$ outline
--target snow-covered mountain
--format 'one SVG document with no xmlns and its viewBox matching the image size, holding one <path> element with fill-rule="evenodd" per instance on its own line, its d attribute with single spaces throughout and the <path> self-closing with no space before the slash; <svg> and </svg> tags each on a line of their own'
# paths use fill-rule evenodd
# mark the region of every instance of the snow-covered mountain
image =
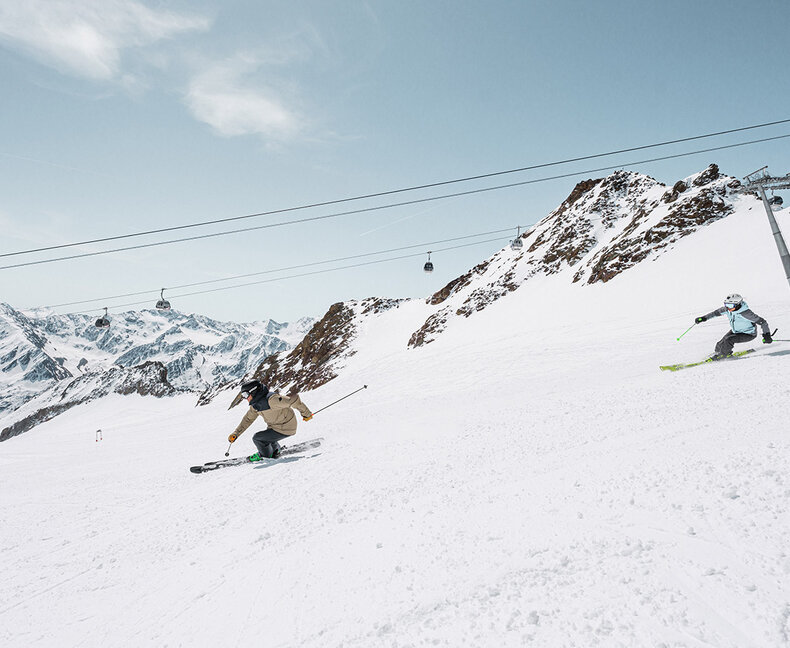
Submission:
<svg viewBox="0 0 790 648">
<path fill-rule="evenodd" d="M 576 201 L 526 235 L 522 251 L 507 248 L 429 299 L 375 299 L 337 303 L 297 347 L 263 363 L 275 388 L 301 386 L 303 401 L 315 412 L 367 384 L 363 390 L 299 424 L 295 441 L 324 437 L 319 450 L 274 461 L 193 476 L 187 467 L 220 458 L 243 412 L 228 409 L 230 390 L 197 409 L 192 393 L 164 399 L 114 394 L 85 403 L 0 445 L 0 458 L 0 641 L 5 648 L 64 646 L 277 646 L 367 648 L 400 646 L 786 648 L 790 634 L 790 560 L 787 539 L 790 522 L 790 345 L 752 341 L 747 359 L 707 364 L 677 373 L 659 372 L 659 364 L 704 358 L 728 327 L 724 317 L 710 320 L 677 337 L 735 290 L 779 332 L 790 330 L 790 293 L 763 208 L 754 196 L 716 193 L 727 215 L 685 219 L 659 238 L 666 211 L 716 183 L 674 191 L 629 173 L 647 215 L 630 234 L 629 189 L 620 190 L 616 223 L 608 228 L 588 209 L 615 175 L 580 188 Z M 639 250 L 628 268 L 603 263 L 608 278 L 592 281 L 595 266 L 613 246 Z M 433 315 L 452 304 L 443 325 L 425 334 L 423 344 L 408 343 Z M 253 453 L 252 428 L 231 446 L 233 457 Z M 575 228 L 566 240 L 560 223 L 576 207 Z M 790 232 L 790 209 L 776 213 L 780 226 Z M 561 249 L 584 250 L 553 262 Z M 644 245 L 627 247 L 638 236 Z"/>
<path fill-rule="evenodd" d="M 689 236 L 700 228 L 733 213 L 744 197 L 734 191 L 741 185 L 737 179 L 720 174 L 717 166 L 713 164 L 702 172 L 676 182 L 671 189 L 651 177 L 632 172 L 618 171 L 605 178 L 580 182 L 561 205 L 521 236 L 522 249 L 506 248 L 450 283 L 431 297 L 428 302 L 436 308 L 409 340 L 409 347 L 417 347 L 431 342 L 458 317 L 468 317 L 523 285 L 533 277 L 554 275 L 565 271 L 566 279 L 581 284 L 605 283 L 641 262 L 657 258 L 683 237 Z M 753 198 L 747 197 L 747 204 L 753 204 Z M 566 272 L 572 268 L 572 278 Z"/>
<path fill-rule="evenodd" d="M 115 366 L 99 372 L 89 372 L 75 378 L 61 380 L 15 409 L 0 425 L 0 441 L 5 441 L 59 415 L 72 408 L 98 399 L 112 393 L 124 395 L 135 394 L 159 397 L 174 396 L 185 391 L 174 388 L 168 381 L 166 368 L 162 363 L 148 361 L 140 365 L 130 368 Z"/>
<path fill-rule="evenodd" d="M 790 451 L 787 428 L 790 369 L 787 344 L 749 344 L 758 351 L 747 360 L 665 375 L 658 364 L 705 358 L 727 328 L 726 318 L 711 319 L 678 342 L 695 317 L 720 306 L 726 294 L 740 291 L 773 328 L 790 329 L 790 294 L 761 202 L 713 166 L 668 186 L 641 174 L 622 172 L 579 183 L 561 205 L 522 236 L 522 249 L 506 247 L 426 299 L 367 299 L 335 303 L 295 349 L 268 357 L 255 375 L 285 391 L 300 391 L 310 407 L 331 402 L 367 383 L 370 389 L 307 424 L 334 444 L 313 464 L 281 469 L 261 486 L 272 487 L 279 479 L 292 502 L 280 510 L 294 514 L 314 504 L 319 511 L 292 557 L 315 555 L 314 534 L 328 537 L 341 557 L 317 568 L 323 587 L 344 592 L 330 612 L 320 596 L 310 596 L 311 622 L 297 629 L 276 625 L 278 639 L 301 645 L 643 646 L 784 647 L 790 634 L 790 582 L 786 578 L 787 479 Z M 283 569 L 284 588 L 302 592 L 316 583 L 312 567 L 294 575 Z M 304 497 L 292 494 L 302 479 L 321 482 Z M 232 396 L 227 393 L 209 408 L 233 425 L 236 419 L 219 413 Z M 775 215 L 790 235 L 790 209 Z M 264 587 L 267 596 L 283 591 L 275 585 Z M 377 586 L 389 593 L 369 601 Z"/>
<path fill-rule="evenodd" d="M 674 183 L 671 187 L 645 175 L 621 170 L 606 177 L 581 181 L 558 207 L 520 237 L 521 247 L 507 246 L 454 280 L 425 300 L 371 299 L 339 303 L 332 306 L 315 328 L 292 350 L 268 356 L 255 375 L 266 383 L 293 390 L 315 389 L 335 377 L 357 350 L 354 340 L 384 313 L 396 309 L 408 309 L 407 323 L 396 328 L 400 343 L 413 350 L 436 340 L 444 332 L 511 293 L 544 277 L 558 276 L 561 284 L 583 287 L 606 284 L 635 266 L 657 260 L 684 238 L 738 211 L 761 213 L 762 207 L 755 195 L 739 193 L 740 181 L 720 173 L 718 166 L 712 163 L 704 170 Z M 536 304 L 535 325 L 545 326 L 553 315 Z M 403 314 L 384 317 L 392 322 L 405 318 Z M 413 327 L 406 336 L 404 326 Z"/>
<path fill-rule="evenodd" d="M 23 313 L 6 304 L 0 305 L 0 429 L 9 424 L 9 416 L 19 421 L 19 409 L 25 404 L 25 412 L 33 405 L 59 402 L 64 398 L 63 387 L 81 377 L 80 384 L 93 383 L 95 393 L 102 393 L 110 383 L 130 381 L 133 372 L 121 379 L 118 369 L 130 369 L 149 363 L 160 363 L 167 372 L 166 382 L 172 389 L 201 392 L 226 382 L 238 380 L 257 366 L 267 355 L 292 348 L 312 325 L 313 319 L 304 318 L 288 325 L 269 320 L 247 324 L 220 322 L 204 316 L 173 311 L 150 311 L 128 312 L 111 316 L 112 325 L 108 330 L 94 327 L 95 318 L 83 315 L 59 315 L 33 312 Z"/>
</svg>

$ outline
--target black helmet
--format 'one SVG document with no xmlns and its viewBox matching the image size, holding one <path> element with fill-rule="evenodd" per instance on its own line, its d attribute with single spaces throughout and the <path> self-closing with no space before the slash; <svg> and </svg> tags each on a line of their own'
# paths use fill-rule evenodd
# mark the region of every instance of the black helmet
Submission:
<svg viewBox="0 0 790 648">
<path fill-rule="evenodd" d="M 246 398 L 251 395 L 255 394 L 259 389 L 264 389 L 264 394 L 268 392 L 268 388 L 259 381 L 257 380 L 253 380 L 243 383 L 240 388 L 242 398 Z"/>
</svg>

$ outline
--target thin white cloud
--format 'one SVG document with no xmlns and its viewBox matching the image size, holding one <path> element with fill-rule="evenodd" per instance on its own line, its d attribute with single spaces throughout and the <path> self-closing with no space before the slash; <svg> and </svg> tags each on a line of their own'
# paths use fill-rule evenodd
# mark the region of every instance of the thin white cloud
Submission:
<svg viewBox="0 0 790 648">
<path fill-rule="evenodd" d="M 270 139 L 288 139 L 300 133 L 304 126 L 302 118 L 271 88 L 263 85 L 252 78 L 253 73 L 262 65 L 261 61 L 249 56 L 239 56 L 233 59 L 211 65 L 193 78 L 185 98 L 186 103 L 195 118 L 207 124 L 225 136 L 260 135 Z"/>
<path fill-rule="evenodd" d="M 124 49 L 146 46 L 190 31 L 204 31 L 209 28 L 209 20 L 204 17 L 151 9 L 133 0 L 7 0 L 0 3 L 0 42 L 27 52 L 48 65 L 81 76 L 99 80 L 115 79 L 121 72 L 121 56 Z"/>
</svg>

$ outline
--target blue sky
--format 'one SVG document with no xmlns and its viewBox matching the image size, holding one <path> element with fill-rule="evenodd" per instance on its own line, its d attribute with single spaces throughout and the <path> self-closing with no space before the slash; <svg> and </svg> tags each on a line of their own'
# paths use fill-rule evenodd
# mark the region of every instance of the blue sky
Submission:
<svg viewBox="0 0 790 648">
<path fill-rule="evenodd" d="M 0 4 L 0 253 L 244 215 L 520 167 L 789 118 L 790 95 L 782 69 L 787 59 L 790 4 L 784 0 L 756 0 L 747 6 L 727 0 L 641 2 L 401 0 L 357 2 L 318 0 L 288 1 L 9 0 Z M 588 170 L 610 164 L 646 173 L 670 185 L 716 161 L 724 172 L 740 177 L 766 164 L 776 175 L 790 172 L 787 140 L 643 165 L 628 163 L 652 157 L 790 132 L 787 124 L 721 138 L 430 191 L 55 252 L 0 258 L 1 265 L 246 227 L 562 173 L 580 173 L 577 177 L 452 199 L 210 239 L 0 271 L 0 299 L 20 309 L 143 291 L 146 295 L 57 310 L 96 313 L 98 306 L 157 300 L 159 289 L 512 227 L 537 222 L 566 197 Z M 437 271 L 425 275 L 422 257 L 173 299 L 174 308 L 235 321 L 321 316 L 329 304 L 351 298 L 427 296 L 507 242 L 503 240 L 432 255 Z M 275 279 L 298 271 L 256 277 Z"/>
</svg>

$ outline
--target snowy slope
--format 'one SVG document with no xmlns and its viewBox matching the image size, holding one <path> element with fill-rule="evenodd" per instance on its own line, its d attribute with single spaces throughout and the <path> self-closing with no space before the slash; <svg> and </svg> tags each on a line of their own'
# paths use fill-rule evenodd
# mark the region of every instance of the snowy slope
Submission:
<svg viewBox="0 0 790 648">
<path fill-rule="evenodd" d="M 0 570 L 0 641 L 5 646 L 344 646 L 628 646 L 778 648 L 790 643 L 790 510 L 790 438 L 787 434 L 790 344 L 752 345 L 759 351 L 746 359 L 669 374 L 658 371 L 658 364 L 704 357 L 727 327 L 722 318 L 704 323 L 677 341 L 696 315 L 711 310 L 736 289 L 775 327 L 790 333 L 790 293 L 761 207 L 757 201 L 674 242 L 670 248 L 608 280 L 590 285 L 572 281 L 578 266 L 536 276 L 467 317 L 459 317 L 429 344 L 410 348 L 406 342 L 435 306 L 416 299 L 359 321 L 333 380 L 302 396 L 314 410 L 367 383 L 370 388 L 301 424 L 296 439 L 326 438 L 319 452 L 291 461 L 193 476 L 187 466 L 223 456 L 228 435 L 244 412 L 227 409 L 227 397 L 195 409 L 193 397 L 154 399 L 116 395 L 76 408 L 0 446 Z M 233 448 L 235 456 L 252 451 L 252 428 Z M 777 217 L 790 230 L 787 209 Z"/>
</svg>

